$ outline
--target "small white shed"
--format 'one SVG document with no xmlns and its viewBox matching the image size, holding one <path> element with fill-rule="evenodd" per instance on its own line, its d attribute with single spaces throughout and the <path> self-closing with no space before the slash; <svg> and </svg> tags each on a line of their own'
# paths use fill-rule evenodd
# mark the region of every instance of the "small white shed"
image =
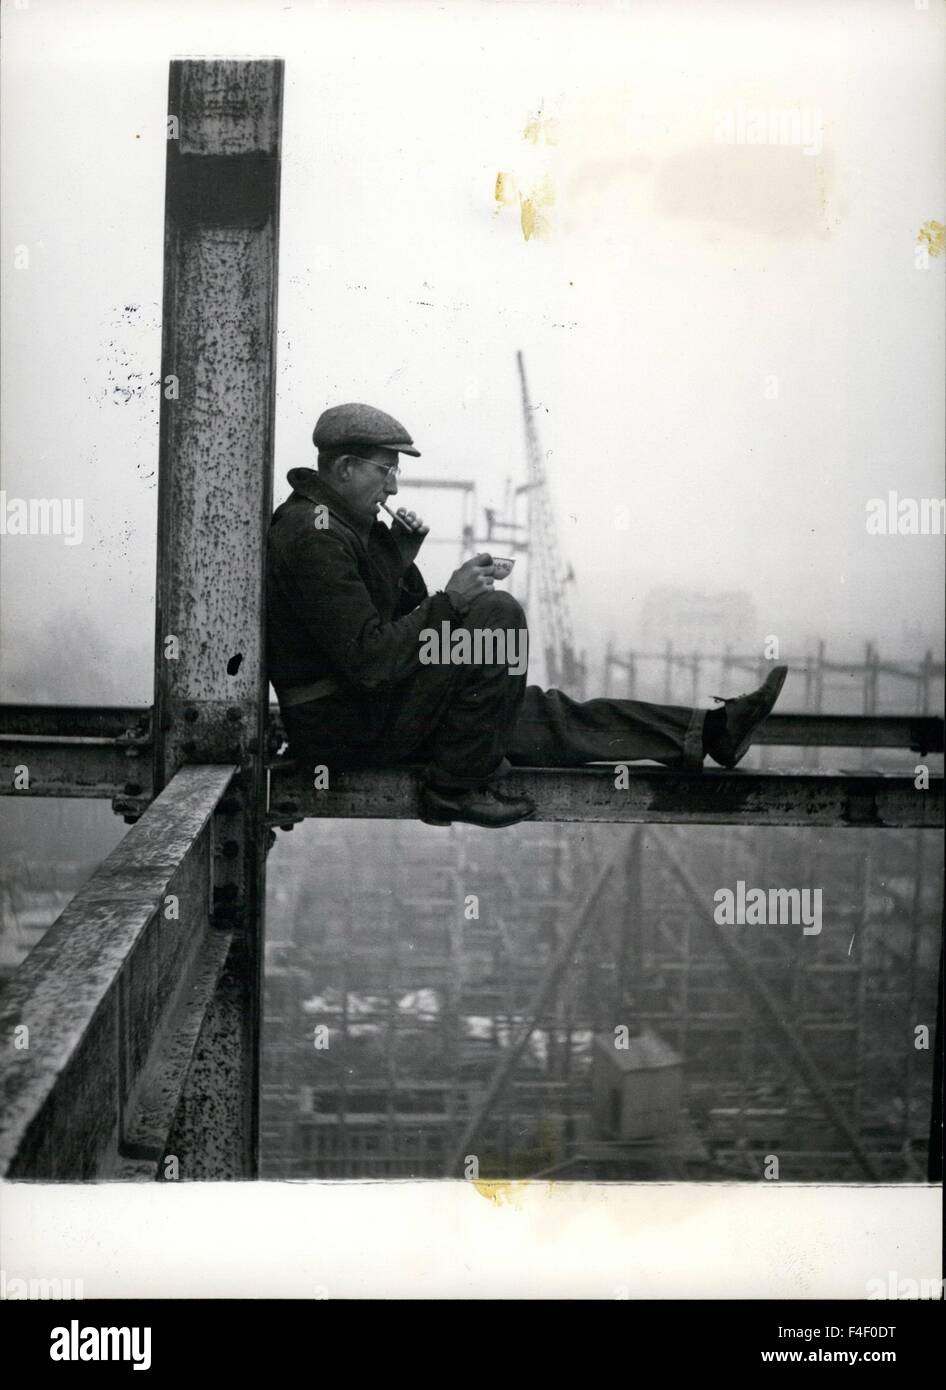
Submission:
<svg viewBox="0 0 946 1390">
<path fill-rule="evenodd" d="M 596 1034 L 594 1040 L 592 1111 L 595 1131 L 600 1138 L 624 1140 L 649 1139 L 673 1133 L 680 1127 L 683 1086 L 683 1066 L 681 1057 L 652 1031 L 646 1029 L 637 1034 L 625 1035 L 622 1031 Z"/>
</svg>

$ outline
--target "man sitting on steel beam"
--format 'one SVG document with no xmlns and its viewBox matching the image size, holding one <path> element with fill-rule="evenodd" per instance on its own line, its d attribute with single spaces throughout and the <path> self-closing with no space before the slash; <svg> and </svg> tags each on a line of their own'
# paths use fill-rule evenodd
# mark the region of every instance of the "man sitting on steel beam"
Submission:
<svg viewBox="0 0 946 1390">
<path fill-rule="evenodd" d="M 526 616 L 519 602 L 494 586 L 498 571 L 490 554 L 478 554 L 454 571 L 443 590 L 430 595 L 414 561 L 429 530 L 415 513 L 399 509 L 390 528 L 378 520 L 379 511 L 398 490 L 399 454 L 420 456 L 404 426 L 385 412 L 363 404 L 343 404 L 322 412 L 313 432 L 319 467 L 290 470 L 291 496 L 275 511 L 269 535 L 267 574 L 268 666 L 294 759 L 333 770 L 423 763 L 422 816 L 428 823 L 446 825 L 455 820 L 493 828 L 511 825 L 535 814 L 532 800 L 503 791 L 503 774 L 512 765 L 559 767 L 652 760 L 670 767 L 699 770 L 706 755 L 728 769 L 739 763 L 778 697 L 788 668 L 777 665 L 756 692 L 722 701 L 715 711 L 610 698 L 576 701 L 562 692 L 525 684 Z"/>
</svg>

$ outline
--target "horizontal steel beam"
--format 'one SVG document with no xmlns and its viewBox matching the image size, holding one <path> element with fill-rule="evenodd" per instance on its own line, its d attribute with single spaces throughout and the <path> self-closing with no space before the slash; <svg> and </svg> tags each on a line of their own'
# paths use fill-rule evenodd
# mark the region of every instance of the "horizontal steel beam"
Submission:
<svg viewBox="0 0 946 1390">
<path fill-rule="evenodd" d="M 917 715 L 780 714 L 771 714 L 754 736 L 753 743 L 757 745 L 882 748 L 898 748 L 924 754 L 944 751 L 944 722 L 942 718 Z"/>
<path fill-rule="evenodd" d="M 54 737 L 60 739 L 97 737 L 127 741 L 150 736 L 151 705 L 121 706 L 94 706 L 63 704 L 0 703 L 0 735 Z"/>
<path fill-rule="evenodd" d="M 212 925 L 210 887 L 215 859 L 212 817 L 236 770 L 231 766 L 198 766 L 182 769 L 74 898 L 7 983 L 0 999 L 0 1031 L 5 1041 L 0 1057 L 0 1176 L 70 1180 L 123 1174 L 123 1163 L 144 1163 L 156 1177 L 164 1140 L 174 1117 L 188 1059 L 223 964 L 231 934 Z"/>
<path fill-rule="evenodd" d="M 623 823 L 645 823 L 942 828 L 943 824 L 943 778 L 931 777 L 928 790 L 916 790 L 913 777 L 866 774 L 752 773 L 716 770 L 690 775 L 651 767 L 633 766 L 628 773 L 628 789 L 617 789 L 612 768 L 548 769 L 516 768 L 508 775 L 503 786 L 511 793 L 528 795 L 537 803 L 536 821 Z M 275 773 L 271 780 L 269 825 L 277 826 L 308 818 L 420 818 L 419 783 L 416 773 L 403 768 L 333 774 L 330 789 L 317 790 L 297 770 Z"/>
<path fill-rule="evenodd" d="M 880 747 L 901 748 L 930 753 L 944 751 L 944 722 L 942 717 L 916 714 L 861 715 L 848 714 L 773 713 L 760 728 L 754 741 L 758 744 L 793 746 Z M 0 703 L 0 736 L 35 736 L 65 740 L 99 738 L 114 739 L 122 746 L 150 747 L 151 706 L 114 706 L 32 705 Z M 278 728 L 280 717 L 277 703 L 269 706 L 270 722 Z"/>
<path fill-rule="evenodd" d="M 606 654 L 606 660 L 614 665 L 626 668 L 636 661 L 660 661 L 668 664 L 690 667 L 694 662 L 714 664 L 718 662 L 728 667 L 756 673 L 768 661 L 757 656 L 724 653 L 695 652 L 684 649 L 675 650 L 672 646 L 661 651 L 630 651 L 623 654 L 612 650 Z M 911 664 L 875 661 L 868 664 L 861 661 L 830 661 L 813 655 L 806 659 L 783 661 L 791 672 L 815 671 L 846 674 L 869 671 L 920 680 L 925 676 L 942 677 L 946 672 L 946 666 L 941 662 L 917 663 Z"/>
<path fill-rule="evenodd" d="M 151 707 L 30 706 L 0 703 L 0 795 L 109 798 L 118 813 L 140 815 L 152 799 L 150 745 Z M 757 733 L 755 743 L 771 746 L 876 748 L 909 750 L 921 757 L 944 751 L 944 721 L 939 717 L 911 715 L 772 714 Z M 25 765 L 29 771 L 29 786 L 18 788 L 14 782 L 14 769 Z M 279 729 L 279 712 L 276 704 L 270 706 L 270 735 Z M 549 816 L 545 819 L 583 819 L 581 814 L 570 817 Z M 799 821 L 783 821 L 779 823 L 810 823 L 810 817 Z M 885 782 L 884 796 L 890 796 L 891 787 Z M 770 779 L 787 776 L 772 772 Z M 738 774 L 741 783 L 747 774 Z"/>
<path fill-rule="evenodd" d="M 107 738 L 60 740 L 38 736 L 0 735 L 0 795 L 76 798 L 102 798 L 122 801 L 117 810 L 135 809 L 138 814 L 152 798 L 152 765 L 150 757 L 136 749 L 121 746 L 117 741 Z"/>
<path fill-rule="evenodd" d="M 114 706 L 32 705 L 0 703 L 0 795 L 112 799 L 116 810 L 140 813 L 153 797 L 150 706 Z"/>
</svg>

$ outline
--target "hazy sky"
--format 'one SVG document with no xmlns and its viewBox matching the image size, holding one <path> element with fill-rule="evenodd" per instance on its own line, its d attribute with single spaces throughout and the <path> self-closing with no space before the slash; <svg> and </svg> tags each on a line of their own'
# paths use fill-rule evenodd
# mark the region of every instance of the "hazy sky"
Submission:
<svg viewBox="0 0 946 1390">
<path fill-rule="evenodd" d="M 9 497 L 83 497 L 84 543 L 67 548 L 60 537 L 4 538 L 2 632 L 8 673 L 23 665 L 23 652 L 53 637 L 51 699 L 89 699 L 107 679 L 113 699 L 150 701 L 167 65 L 172 55 L 282 55 L 287 60 L 280 266 L 276 500 L 289 467 L 312 461 L 311 428 L 321 409 L 340 400 L 370 400 L 401 418 L 424 454 L 412 467 L 429 476 L 478 479 L 478 503 L 500 503 L 506 476 L 523 481 L 525 460 L 514 352 L 524 350 L 565 551 L 578 576 L 574 597 L 579 641 L 594 651 L 608 633 L 632 641 L 643 595 L 655 585 L 748 590 L 760 615 L 746 648 L 777 632 L 794 651 L 814 632 L 855 651 L 868 637 L 904 653 L 942 642 L 943 537 L 868 536 L 865 505 L 872 496 L 943 496 L 944 258 L 916 267 L 918 229 L 944 217 L 944 8 L 894 0 L 836 4 L 438 3 L 209 3 L 205 0 L 36 0 L 3 9 L 3 226 L 2 487 Z M 757 114 L 796 110 L 813 139 L 805 145 L 728 143 Z M 496 203 L 498 172 L 546 200 L 544 234 L 524 239 L 517 202 Z M 446 580 L 453 550 L 434 549 L 424 567 L 431 589 Z M 29 248 L 29 269 L 14 268 L 19 246 Z"/>
</svg>

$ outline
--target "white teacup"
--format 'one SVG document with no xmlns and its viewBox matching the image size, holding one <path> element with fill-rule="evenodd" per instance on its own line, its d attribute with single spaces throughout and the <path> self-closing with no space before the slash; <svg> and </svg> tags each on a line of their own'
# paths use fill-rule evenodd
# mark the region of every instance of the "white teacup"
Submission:
<svg viewBox="0 0 946 1390">
<path fill-rule="evenodd" d="M 515 562 L 514 558 L 492 556 L 493 578 L 502 580 L 508 577 L 514 566 Z"/>
</svg>

